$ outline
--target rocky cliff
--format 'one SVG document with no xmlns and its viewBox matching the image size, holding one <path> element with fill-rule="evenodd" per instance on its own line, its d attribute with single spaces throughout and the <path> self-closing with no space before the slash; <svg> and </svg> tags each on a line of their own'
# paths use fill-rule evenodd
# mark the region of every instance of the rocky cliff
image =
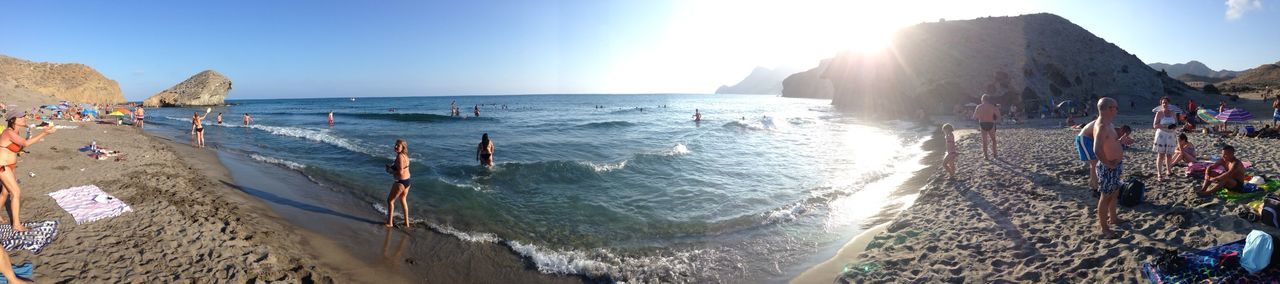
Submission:
<svg viewBox="0 0 1280 284">
<path fill-rule="evenodd" d="M 57 63 L 34 62 L 6 56 L 0 54 L 0 86 L 10 89 L 19 90 L 25 90 L 55 97 L 64 100 L 85 103 L 93 103 L 112 104 L 126 102 L 117 82 L 107 78 L 92 68 L 82 64 L 70 63 L 63 64 Z"/>
<path fill-rule="evenodd" d="M 772 69 L 761 67 L 756 67 L 748 76 L 738 83 L 732 86 L 721 86 L 716 90 L 715 94 L 758 94 L 775 95 L 780 94 L 783 88 L 782 83 L 783 79 L 792 73 L 792 71 L 783 69 Z"/>
<path fill-rule="evenodd" d="M 784 97 L 813 98 L 830 99 L 834 90 L 830 81 L 822 77 L 823 72 L 827 69 L 831 60 L 822 60 L 818 67 L 802 72 L 793 74 L 789 76 L 782 81 L 782 93 Z"/>
<path fill-rule="evenodd" d="M 1012 17 L 996 17 L 920 24 L 898 30 L 889 49 L 874 53 L 846 53 L 837 55 L 821 75 L 832 82 L 834 89 L 833 104 L 842 109 L 907 114 L 920 107 L 935 112 L 947 112 L 956 104 L 975 101 L 982 93 L 994 96 L 997 103 L 1021 105 L 1025 109 L 1035 109 L 1065 100 L 1085 101 L 1104 96 L 1150 101 L 1167 94 L 1177 95 L 1194 91 L 1182 84 L 1164 85 L 1174 80 L 1150 68 L 1135 56 L 1061 17 L 1050 14 L 1034 14 Z"/>
<path fill-rule="evenodd" d="M 220 73 L 212 70 L 205 70 L 170 88 L 160 92 L 144 100 L 143 105 L 156 107 L 179 106 L 203 106 L 222 105 L 228 93 L 232 87 L 232 82 Z"/>
</svg>

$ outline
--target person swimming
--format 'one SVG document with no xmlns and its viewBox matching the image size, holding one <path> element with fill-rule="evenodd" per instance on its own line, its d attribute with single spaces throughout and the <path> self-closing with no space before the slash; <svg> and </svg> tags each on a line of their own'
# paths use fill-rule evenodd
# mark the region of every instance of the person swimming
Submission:
<svg viewBox="0 0 1280 284">
<path fill-rule="evenodd" d="M 489 138 L 487 133 L 484 133 L 481 138 L 481 142 L 477 145 L 476 158 L 482 166 L 489 167 L 493 167 L 493 162 L 494 146 L 492 142 Z"/>
<path fill-rule="evenodd" d="M 384 225 L 389 228 L 394 226 L 393 219 L 395 208 L 395 201 L 399 200 L 402 206 L 404 213 L 404 224 L 405 228 L 410 228 L 409 215 L 409 208 L 407 204 L 407 195 L 412 185 L 409 167 L 410 163 L 406 141 L 402 139 L 397 139 L 393 147 L 396 157 L 393 163 L 386 165 L 386 171 L 393 176 L 394 180 L 387 201 L 387 220 Z"/>
</svg>

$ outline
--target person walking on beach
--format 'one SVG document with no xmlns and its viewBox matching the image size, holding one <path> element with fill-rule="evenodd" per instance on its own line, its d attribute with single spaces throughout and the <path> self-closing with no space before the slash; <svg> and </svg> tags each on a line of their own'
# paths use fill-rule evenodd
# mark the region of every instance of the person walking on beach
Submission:
<svg viewBox="0 0 1280 284">
<path fill-rule="evenodd" d="M 981 136 L 980 138 L 983 144 L 984 158 L 989 159 L 995 158 L 998 159 L 996 136 L 996 122 L 999 121 L 999 111 L 992 103 L 986 93 L 981 96 L 981 104 L 975 107 L 974 113 L 972 118 L 978 120 Z"/>
<path fill-rule="evenodd" d="M 196 143 L 198 147 L 205 147 L 204 136 L 204 128 L 202 122 L 209 113 L 208 111 L 203 115 L 201 115 L 197 112 L 193 112 L 193 119 L 192 121 L 194 129 L 193 131 L 196 139 Z"/>
<path fill-rule="evenodd" d="M 1121 222 L 1116 211 L 1116 204 L 1118 192 L 1122 184 L 1123 150 L 1119 142 L 1113 121 L 1118 111 L 1118 104 L 1113 98 L 1103 97 L 1098 101 L 1099 117 L 1094 126 L 1094 150 L 1097 155 L 1098 163 L 1095 169 L 1099 184 L 1098 188 L 1101 195 L 1098 202 L 1097 213 L 1100 238 L 1109 238 L 1117 237 L 1110 227 Z"/>
<path fill-rule="evenodd" d="M 216 122 L 218 125 L 222 125 L 223 123 L 222 114 L 223 113 L 219 112 L 216 117 Z"/>
<path fill-rule="evenodd" d="M 18 134 L 23 128 L 30 127 L 27 123 L 27 112 L 12 110 L 4 116 L 8 127 L 0 135 L 0 157 L 0 182 L 3 186 L 0 190 L 0 205 L 4 204 L 6 200 L 9 201 L 10 224 L 15 231 L 27 231 L 20 218 L 21 198 L 21 189 L 17 179 L 16 166 L 18 153 L 24 149 L 42 140 L 50 134 L 56 132 L 56 127 L 49 126 L 42 132 L 28 139 Z"/>
<path fill-rule="evenodd" d="M 247 126 L 252 122 L 252 119 L 248 113 L 244 113 L 243 116 L 243 123 L 246 127 Z"/>
<path fill-rule="evenodd" d="M 944 137 L 946 145 L 946 152 L 943 161 L 943 167 L 948 173 L 948 179 L 955 179 L 955 172 L 956 168 L 955 164 L 958 154 L 955 142 L 954 128 L 951 124 L 947 123 L 941 127 Z"/>
<path fill-rule="evenodd" d="M 1235 156 L 1235 147 L 1228 145 L 1222 147 L 1221 158 L 1206 170 L 1201 187 L 1196 191 L 1198 195 L 1205 196 L 1212 194 L 1222 188 L 1237 192 L 1242 192 L 1242 187 L 1245 182 L 1244 164 Z M 1220 175 L 1214 176 L 1211 170 L 1220 166 L 1225 166 L 1227 171 Z"/>
<path fill-rule="evenodd" d="M 482 166 L 489 167 L 493 167 L 493 162 L 494 146 L 492 142 L 488 137 L 487 133 L 484 133 L 481 138 L 481 142 L 477 145 L 476 158 Z"/>
<path fill-rule="evenodd" d="M 328 124 L 329 126 L 333 126 L 334 124 L 334 117 L 332 109 L 329 113 L 328 111 Z"/>
<path fill-rule="evenodd" d="M 1085 162 L 1086 169 L 1089 173 L 1089 180 L 1088 185 L 1090 190 L 1096 191 L 1098 187 L 1098 180 L 1097 173 L 1094 169 L 1097 167 L 1098 159 L 1094 149 L 1094 138 L 1095 126 L 1100 119 L 1100 117 L 1087 123 L 1083 126 L 1078 134 L 1074 139 L 1079 160 Z"/>
<path fill-rule="evenodd" d="M 135 124 L 140 128 L 145 128 L 145 111 L 143 106 L 139 105 L 135 110 L 134 116 L 135 122 Z"/>
<path fill-rule="evenodd" d="M 1158 110 L 1154 115 L 1152 126 L 1156 131 L 1153 142 L 1153 149 L 1156 153 L 1156 173 L 1158 181 L 1164 181 L 1166 177 L 1172 175 L 1171 167 L 1173 163 L 1173 155 L 1177 147 L 1176 134 L 1175 130 L 1177 121 L 1169 107 L 1169 97 L 1161 97 Z"/>
<path fill-rule="evenodd" d="M 404 215 L 404 224 L 405 228 L 410 228 L 409 217 L 409 208 L 407 204 L 407 195 L 412 185 L 409 167 L 410 162 L 408 154 L 407 143 L 404 139 L 397 139 L 393 147 L 396 157 L 393 163 L 386 166 L 386 171 L 392 175 L 395 180 L 392 185 L 387 201 L 388 214 L 385 226 L 389 228 L 394 226 L 393 219 L 395 208 L 395 201 L 399 200 L 402 206 Z"/>
<path fill-rule="evenodd" d="M 1273 127 L 1280 127 L 1280 95 L 1277 95 L 1273 101 L 1272 105 L 1273 109 Z"/>
</svg>

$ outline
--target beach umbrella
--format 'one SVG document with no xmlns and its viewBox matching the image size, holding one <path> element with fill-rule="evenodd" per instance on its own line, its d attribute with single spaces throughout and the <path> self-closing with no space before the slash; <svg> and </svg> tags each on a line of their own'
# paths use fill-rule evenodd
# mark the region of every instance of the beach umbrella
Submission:
<svg viewBox="0 0 1280 284">
<path fill-rule="evenodd" d="M 117 112 L 122 113 L 127 115 L 131 115 L 133 114 L 132 111 L 131 111 L 126 108 L 120 107 L 118 107 L 114 109 L 113 112 Z"/>
<path fill-rule="evenodd" d="M 1168 107 L 1170 111 L 1176 114 L 1184 113 L 1184 111 L 1177 106 L 1169 103 Z M 1156 106 L 1151 112 L 1156 113 L 1160 111 L 1160 106 Z"/>
<path fill-rule="evenodd" d="M 1214 117 L 1219 120 L 1225 122 L 1244 122 L 1251 119 L 1254 119 L 1254 116 L 1246 110 L 1238 108 L 1232 108 L 1219 113 Z"/>
<path fill-rule="evenodd" d="M 1202 120 L 1207 123 L 1214 124 L 1224 123 L 1216 117 L 1217 113 L 1211 110 L 1203 108 L 1198 108 L 1196 116 Z"/>
<path fill-rule="evenodd" d="M 127 114 L 117 111 L 115 111 L 108 114 L 110 116 L 127 116 Z"/>
</svg>

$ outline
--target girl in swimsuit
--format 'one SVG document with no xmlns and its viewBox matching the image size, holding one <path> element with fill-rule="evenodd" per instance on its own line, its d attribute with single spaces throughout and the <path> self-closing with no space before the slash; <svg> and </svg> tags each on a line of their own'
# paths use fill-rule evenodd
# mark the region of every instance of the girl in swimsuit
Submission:
<svg viewBox="0 0 1280 284">
<path fill-rule="evenodd" d="M 203 115 L 199 115 L 199 112 L 194 112 L 192 117 L 193 129 L 196 139 L 196 143 L 198 147 L 204 147 L 205 145 L 203 132 L 204 128 L 202 124 L 202 120 L 210 113 L 207 112 Z"/>
<path fill-rule="evenodd" d="M 477 148 L 477 155 L 476 157 L 482 166 L 488 167 L 492 167 L 493 163 L 493 158 L 494 146 L 486 132 L 482 136 L 482 140 Z"/>
<path fill-rule="evenodd" d="M 396 154 L 396 158 L 392 165 L 388 165 L 388 170 L 393 176 L 395 180 L 392 185 L 390 193 L 387 200 L 388 210 L 387 221 L 384 225 L 389 228 L 394 226 L 393 219 L 395 208 L 395 200 L 399 200 L 404 210 L 404 224 L 406 228 L 410 227 L 407 202 L 407 194 L 411 186 L 411 174 L 409 170 L 409 160 L 407 147 L 407 143 L 402 139 L 397 139 L 393 147 Z"/>
<path fill-rule="evenodd" d="M 943 162 L 943 167 L 947 170 L 949 178 L 955 178 L 955 163 L 958 153 L 956 147 L 954 133 L 954 128 L 950 123 L 942 125 L 942 129 L 946 144 L 946 153 Z"/>
<path fill-rule="evenodd" d="M 0 193 L 0 205 L 8 199 L 12 228 L 16 231 L 26 231 L 27 229 L 20 221 L 20 204 L 21 190 L 15 175 L 17 155 L 22 149 L 42 140 L 46 136 L 55 132 L 56 127 L 48 127 L 41 133 L 29 139 L 24 139 L 18 133 L 22 128 L 28 127 L 25 114 L 14 111 L 6 116 L 7 128 L 0 135 L 0 159 L 0 182 L 4 183 Z"/>
</svg>

